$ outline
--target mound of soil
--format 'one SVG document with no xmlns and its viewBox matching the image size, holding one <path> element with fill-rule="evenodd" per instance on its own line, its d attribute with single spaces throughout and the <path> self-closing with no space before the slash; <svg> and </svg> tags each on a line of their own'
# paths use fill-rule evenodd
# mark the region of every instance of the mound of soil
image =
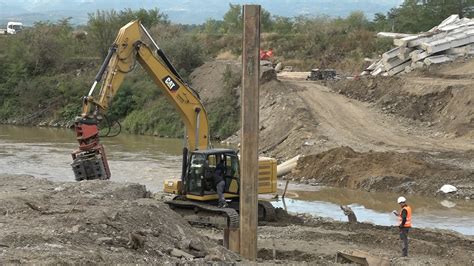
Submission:
<svg viewBox="0 0 474 266">
<path fill-rule="evenodd" d="M 466 62 L 457 62 L 431 68 L 424 71 L 401 77 L 381 77 L 356 80 L 343 80 L 332 85 L 334 90 L 348 97 L 363 101 L 375 103 L 381 110 L 387 113 L 398 115 L 423 123 L 427 126 L 443 131 L 456 137 L 463 136 L 474 137 L 474 95 L 473 90 L 474 82 L 472 78 L 473 74 L 465 69 L 474 68 L 474 60 Z"/>
<path fill-rule="evenodd" d="M 204 104 L 211 102 L 211 101 L 223 96 L 224 91 L 223 89 L 224 81 L 224 77 L 223 75 L 227 69 L 233 73 L 237 75 L 241 75 L 241 65 L 235 60 L 214 60 L 208 62 L 197 68 L 190 74 L 190 78 L 192 87 L 198 91 L 202 100 Z"/>
<path fill-rule="evenodd" d="M 193 228 L 177 214 L 171 210 L 163 203 L 151 198 L 144 185 L 125 183 L 116 183 L 105 181 L 92 181 L 72 183 L 58 183 L 26 176 L 9 176 L 1 175 L 0 180 L 0 262 L 8 264 L 154 264 L 181 263 L 186 260 L 195 263 L 203 263 L 211 261 L 233 262 L 240 257 L 213 242 L 197 234 Z M 184 259 L 182 251 L 195 257 Z"/>
<path fill-rule="evenodd" d="M 316 138 L 317 119 L 314 118 L 303 101 L 296 93 L 299 88 L 291 86 L 287 83 L 276 80 L 272 80 L 260 85 L 260 122 L 259 145 L 259 150 L 261 154 L 283 160 L 283 161 L 298 154 L 305 153 L 313 149 L 310 145 L 304 144 Z M 240 130 L 237 133 L 226 140 L 227 143 L 236 144 L 240 142 Z"/>
<path fill-rule="evenodd" d="M 296 179 L 312 179 L 316 182 L 335 186 L 372 191 L 388 191 L 434 195 L 443 184 L 464 184 L 474 177 L 474 171 L 459 168 L 449 165 L 431 162 L 425 159 L 423 154 L 415 153 L 380 152 L 356 152 L 348 147 L 340 147 L 315 155 L 308 155 L 300 158 L 296 168 L 292 173 L 292 177 Z M 458 196 L 474 196 L 474 189 L 466 187 L 458 191 Z"/>
</svg>

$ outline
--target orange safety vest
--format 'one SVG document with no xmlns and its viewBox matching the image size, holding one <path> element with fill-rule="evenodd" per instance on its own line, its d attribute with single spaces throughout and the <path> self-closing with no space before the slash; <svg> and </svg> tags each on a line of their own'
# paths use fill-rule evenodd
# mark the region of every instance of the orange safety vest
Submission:
<svg viewBox="0 0 474 266">
<path fill-rule="evenodd" d="M 408 206 L 404 206 L 402 209 L 403 212 L 403 210 L 404 208 L 407 212 L 406 223 L 405 221 L 404 227 L 406 227 L 410 228 L 412 225 L 411 221 L 412 213 L 411 207 Z M 399 225 L 401 225 L 402 221 L 402 212 L 401 213 L 400 211 L 399 218 Z"/>
</svg>

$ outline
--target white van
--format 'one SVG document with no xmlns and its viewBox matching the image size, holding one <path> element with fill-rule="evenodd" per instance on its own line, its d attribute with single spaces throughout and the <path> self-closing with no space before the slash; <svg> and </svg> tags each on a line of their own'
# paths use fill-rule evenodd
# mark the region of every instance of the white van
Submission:
<svg viewBox="0 0 474 266">
<path fill-rule="evenodd" d="M 23 24 L 20 22 L 8 22 L 7 25 L 7 34 L 16 34 L 22 31 L 23 29 Z"/>
</svg>

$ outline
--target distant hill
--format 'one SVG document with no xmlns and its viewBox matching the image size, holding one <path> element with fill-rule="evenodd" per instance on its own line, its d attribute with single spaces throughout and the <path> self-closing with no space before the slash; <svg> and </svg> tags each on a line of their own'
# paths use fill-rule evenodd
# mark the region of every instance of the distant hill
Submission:
<svg viewBox="0 0 474 266">
<path fill-rule="evenodd" d="M 74 24 L 85 24 L 88 18 L 88 14 L 99 9 L 104 10 L 112 9 L 119 10 L 127 8 L 137 9 L 142 8 L 148 9 L 157 7 L 163 12 L 167 14 L 172 22 L 187 24 L 201 24 L 209 18 L 221 19 L 228 8 L 229 2 L 218 0 L 199 1 L 195 0 L 123 0 L 119 1 L 103 0 L 72 0 L 68 1 L 62 0 L 0 0 L 0 26 L 10 20 L 18 20 L 30 25 L 37 21 L 43 20 L 55 21 L 62 18 L 71 17 Z M 365 12 L 370 19 L 376 12 L 385 12 L 404 1 L 402 0 L 287 0 L 258 0 L 252 2 L 260 4 L 274 15 L 290 17 L 302 15 L 314 16 L 323 14 L 336 17 L 348 15 L 351 11 L 360 10 Z M 232 4 L 241 4 L 249 2 L 242 0 L 233 0 Z"/>
</svg>

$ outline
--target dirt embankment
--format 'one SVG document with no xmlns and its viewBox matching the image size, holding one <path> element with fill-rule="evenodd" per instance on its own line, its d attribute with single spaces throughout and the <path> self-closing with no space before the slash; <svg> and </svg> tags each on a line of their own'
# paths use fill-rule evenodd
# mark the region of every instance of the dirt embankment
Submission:
<svg viewBox="0 0 474 266">
<path fill-rule="evenodd" d="M 458 192 L 453 197 L 474 198 L 474 170 L 462 169 L 458 167 L 441 163 L 437 161 L 430 161 L 426 154 L 418 153 L 374 152 L 357 152 L 348 147 L 341 147 L 314 155 L 308 155 L 299 159 L 297 167 L 289 178 L 320 183 L 328 185 L 373 191 L 389 191 L 412 194 L 436 195 L 439 188 L 446 183 L 458 187 Z M 473 155 L 466 152 L 467 157 Z"/>
<path fill-rule="evenodd" d="M 386 113 L 398 115 L 412 120 L 421 126 L 430 127 L 455 137 L 465 136 L 470 138 L 474 137 L 474 82 L 473 78 L 474 60 L 462 61 L 433 67 L 424 71 L 418 71 L 412 74 L 400 77 L 388 77 L 366 78 L 358 80 L 347 80 L 335 83 L 332 89 L 348 97 L 362 101 L 374 103 L 380 109 Z"/>
<path fill-rule="evenodd" d="M 202 263 L 209 261 L 233 262 L 240 257 L 200 235 L 178 215 L 161 202 L 151 198 L 144 185 L 98 181 L 71 183 L 53 182 L 28 176 L 10 176 L 0 175 L 0 264 L 124 264 L 160 264 L 189 262 Z M 185 259 L 181 257 L 183 251 L 194 256 L 194 259 Z"/>
<path fill-rule="evenodd" d="M 295 154 L 309 152 L 314 143 L 317 121 L 308 110 L 303 101 L 297 94 L 298 88 L 277 80 L 275 76 L 265 68 L 264 74 L 261 78 L 260 91 L 260 138 L 259 149 L 262 154 L 284 160 L 291 157 Z M 204 103 L 212 103 L 216 105 L 215 100 L 225 95 L 223 89 L 224 82 L 223 75 L 226 69 L 232 71 L 233 75 L 240 75 L 241 69 L 241 64 L 235 60 L 217 60 L 206 63 L 195 70 L 191 75 L 192 85 L 199 92 Z M 239 131 L 223 142 L 237 146 L 240 141 Z M 240 97 L 240 88 L 236 88 L 236 96 Z M 238 101 L 240 105 L 240 98 Z"/>
<path fill-rule="evenodd" d="M 290 86 L 286 83 L 276 80 L 272 80 L 265 83 L 260 86 L 260 122 L 259 145 L 260 153 L 269 156 L 284 160 L 291 157 L 295 154 L 306 153 L 312 150 L 313 141 L 316 137 L 317 127 L 318 123 L 316 118 L 311 114 L 301 98 L 297 96 L 297 88 Z M 227 139 L 226 142 L 236 144 L 240 142 L 240 131 L 233 136 Z"/>
<path fill-rule="evenodd" d="M 208 62 L 197 68 L 190 74 L 191 86 L 198 91 L 201 98 L 204 104 L 211 102 L 216 99 L 223 96 L 224 90 L 223 91 L 224 83 L 224 74 L 226 70 L 228 70 L 238 75 L 241 71 L 241 65 L 235 60 L 214 60 Z"/>
</svg>

